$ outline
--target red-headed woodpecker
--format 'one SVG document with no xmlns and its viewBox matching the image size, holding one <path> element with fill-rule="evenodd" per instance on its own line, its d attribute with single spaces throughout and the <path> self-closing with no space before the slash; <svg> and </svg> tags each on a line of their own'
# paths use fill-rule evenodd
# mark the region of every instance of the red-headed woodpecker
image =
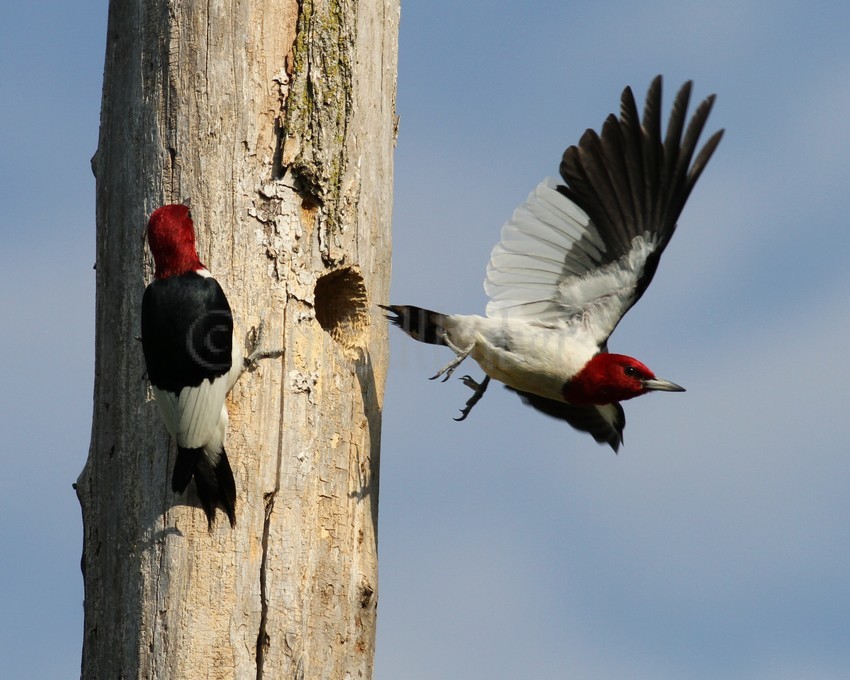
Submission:
<svg viewBox="0 0 850 680">
<path fill-rule="evenodd" d="M 152 212 L 147 228 L 147 238 L 155 263 L 154 279 L 145 290 L 142 303 L 142 344 L 148 375 L 156 402 L 167 429 L 177 443 L 178 451 L 172 478 L 172 489 L 181 494 L 194 476 L 199 499 L 211 528 L 218 506 L 225 511 L 231 524 L 235 524 L 236 486 L 224 446 L 228 420 L 225 397 L 243 371 L 241 349 L 233 340 L 233 318 L 225 293 L 198 258 L 193 224 L 187 205 L 166 205 Z"/>
<path fill-rule="evenodd" d="M 578 144 L 565 150 L 559 170 L 563 181 L 544 179 L 502 229 L 501 240 L 492 251 L 484 286 L 489 298 L 485 317 L 442 314 L 411 306 L 387 306 L 389 319 L 417 341 L 451 347 L 457 357 L 434 376 L 447 379 L 464 358 L 471 356 L 487 374 L 480 384 L 467 375 L 462 381 L 475 391 L 458 420 L 464 419 L 494 377 L 519 395 L 523 402 L 546 414 L 563 420 L 617 450 L 622 442 L 626 416 L 619 402 L 653 391 L 684 391 L 679 385 L 656 377 L 644 364 L 631 357 L 607 352 L 608 339 L 625 313 L 637 302 L 651 281 L 689 194 L 721 139 L 723 130 L 714 133 L 697 154 L 697 144 L 715 98 L 711 95 L 698 106 L 686 127 L 691 82 L 685 83 L 676 96 L 664 137 L 661 130 L 661 76 L 649 86 L 642 122 L 630 87 L 622 93 L 620 117 L 609 115 L 600 134 L 588 129 Z"/>
</svg>

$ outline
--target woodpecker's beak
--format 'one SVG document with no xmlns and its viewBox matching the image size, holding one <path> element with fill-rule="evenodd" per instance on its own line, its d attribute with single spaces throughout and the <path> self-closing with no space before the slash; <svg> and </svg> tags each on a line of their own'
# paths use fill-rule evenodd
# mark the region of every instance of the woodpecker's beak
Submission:
<svg viewBox="0 0 850 680">
<path fill-rule="evenodd" d="M 646 389 L 650 391 L 658 391 L 681 392 L 687 391 L 684 388 L 670 381 L 657 378 L 643 380 L 643 384 Z"/>
</svg>

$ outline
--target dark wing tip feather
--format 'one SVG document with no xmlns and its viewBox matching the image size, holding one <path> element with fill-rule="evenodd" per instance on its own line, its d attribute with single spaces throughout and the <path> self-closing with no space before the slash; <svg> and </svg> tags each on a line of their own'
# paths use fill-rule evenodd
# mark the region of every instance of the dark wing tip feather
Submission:
<svg viewBox="0 0 850 680">
<path fill-rule="evenodd" d="M 622 199 L 617 203 L 619 210 L 618 216 L 622 224 L 633 224 L 638 220 L 639 204 L 637 193 L 630 177 L 634 166 L 628 162 L 624 163 L 620 160 L 628 157 L 629 149 L 628 140 L 623 132 L 621 122 L 614 114 L 610 114 L 603 125 L 600 141 L 605 165 L 608 170 L 614 193 Z M 620 237 L 628 240 L 628 234 L 623 233 Z"/>
<path fill-rule="evenodd" d="M 665 165 L 666 174 L 661 181 L 675 181 L 675 173 L 678 167 L 677 163 L 670 163 L 669 160 L 680 158 L 682 135 L 685 125 L 692 86 L 692 82 L 688 81 L 681 87 L 674 100 L 671 111 L 664 142 L 664 158 L 668 161 Z"/>
<path fill-rule="evenodd" d="M 621 94 L 619 119 L 609 116 L 603 124 L 601 136 L 590 130 L 585 132 L 576 146 L 569 147 L 564 153 L 560 168 L 566 186 L 558 189 L 586 212 L 606 244 L 609 257 L 614 261 L 628 253 L 635 237 L 649 233 L 655 242 L 654 265 L 672 236 L 679 216 L 693 187 L 719 142 L 722 132 L 715 133 L 695 156 L 699 140 L 715 99 L 713 94 L 702 100 L 688 120 L 693 87 L 692 81 L 685 82 L 677 92 L 672 105 L 666 129 L 662 135 L 662 100 L 663 82 L 660 74 L 652 80 L 646 95 L 641 119 L 632 89 L 626 86 Z M 647 287 L 655 270 L 653 266 L 646 268 L 637 286 L 632 305 Z"/>
<path fill-rule="evenodd" d="M 693 161 L 693 156 L 717 95 L 712 94 L 707 97 L 698 105 L 691 118 L 682 140 L 676 170 L 677 175 L 686 177 L 685 199 L 686 199 L 719 143 L 723 133 L 722 129 L 714 133 L 704 145 Z"/>
<path fill-rule="evenodd" d="M 644 187 L 643 164 L 640 119 L 635 99 L 631 88 L 625 87 L 621 98 L 620 129 L 623 140 L 623 155 L 625 170 L 628 176 L 631 198 L 634 209 L 634 229 L 639 232 L 645 231 L 647 225 L 644 217 L 646 204 Z"/>
<path fill-rule="evenodd" d="M 720 129 L 711 136 L 701 149 L 693 163 L 688 174 L 688 191 L 689 193 L 702 173 L 722 138 L 725 131 L 724 129 Z"/>
<path fill-rule="evenodd" d="M 633 237 L 647 230 L 655 230 L 663 247 L 672 234 L 677 218 L 698 175 L 693 169 L 701 171 L 720 139 L 713 137 L 698 156 L 702 164 L 691 167 L 692 158 L 715 97 L 711 94 L 696 109 L 688 122 L 688 113 L 693 87 L 692 81 L 685 82 L 674 97 L 666 131 L 662 136 L 662 103 L 663 81 L 660 75 L 654 78 L 647 92 L 641 120 L 632 89 L 628 86 L 622 91 L 619 119 L 610 114 L 603 123 L 601 136 L 590 128 L 583 134 L 578 144 L 570 147 L 564 153 L 559 171 L 568 186 L 563 192 L 582 208 L 605 236 L 611 235 L 618 256 L 627 252 Z"/>
<path fill-rule="evenodd" d="M 626 86 L 623 91 L 621 96 L 620 115 L 621 122 L 626 126 L 640 127 L 640 116 L 635 98 L 631 87 Z"/>
<path fill-rule="evenodd" d="M 653 133 L 656 138 L 660 138 L 662 94 L 663 88 L 663 79 L 661 75 L 657 75 L 651 82 L 647 92 L 644 105 L 643 122 L 644 128 Z"/>
<path fill-rule="evenodd" d="M 581 138 L 578 149 L 578 156 L 588 181 L 592 188 L 593 205 L 589 206 L 593 213 L 599 215 L 600 219 L 613 228 L 618 238 L 624 240 L 623 246 L 629 242 L 628 233 L 623 229 L 624 223 L 624 217 L 620 202 L 609 200 L 617 194 L 613 179 L 615 173 L 608 165 L 602 139 L 594 130 L 587 130 Z"/>
</svg>

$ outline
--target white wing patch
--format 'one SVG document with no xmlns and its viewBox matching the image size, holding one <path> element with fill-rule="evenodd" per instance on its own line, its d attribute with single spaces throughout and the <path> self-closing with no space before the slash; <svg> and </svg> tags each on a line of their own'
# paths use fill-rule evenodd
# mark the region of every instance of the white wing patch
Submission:
<svg viewBox="0 0 850 680">
<path fill-rule="evenodd" d="M 198 387 L 184 387 L 179 395 L 153 387 L 155 399 L 167 430 L 182 448 L 204 448 L 217 453 L 224 443 L 224 434 L 226 430 L 227 412 L 224 404 L 228 387 L 226 374 L 212 382 L 205 380 Z"/>
<path fill-rule="evenodd" d="M 563 278 L 558 287 L 557 304 L 567 318 L 581 319 L 581 323 L 599 345 L 605 341 L 629 307 L 634 299 L 637 283 L 643 273 L 644 265 L 648 256 L 655 248 L 654 242 L 648 242 L 643 236 L 633 238 L 632 247 L 627 255 L 612 263 L 603 266 L 580 277 Z"/>
<path fill-rule="evenodd" d="M 630 304 L 647 257 L 656 245 L 647 235 L 634 238 L 629 254 L 612 263 L 597 229 L 582 209 L 557 190 L 558 181 L 548 177 L 536 188 L 502 228 L 501 241 L 493 248 L 484 286 L 490 299 L 486 312 L 490 318 L 512 318 L 546 324 L 562 325 L 580 322 L 597 342 L 604 342 Z"/>
<path fill-rule="evenodd" d="M 161 390 L 151 385 L 154 397 L 156 403 L 167 430 L 172 437 L 176 437 L 177 417 L 177 395 L 171 392 Z"/>
<path fill-rule="evenodd" d="M 540 183 L 502 228 L 500 241 L 492 251 L 485 282 L 485 290 L 490 298 L 487 308 L 487 316 L 497 318 L 507 315 L 545 321 L 563 318 L 563 311 L 553 309 L 552 303 L 556 298 L 559 283 L 567 276 L 581 274 L 596 267 L 602 261 L 605 245 L 586 213 L 556 189 L 557 181 L 551 177 Z"/>
<path fill-rule="evenodd" d="M 198 387 L 186 387 L 178 394 L 152 387 L 155 399 L 167 430 L 182 448 L 204 448 L 208 455 L 215 456 L 223 449 L 227 428 L 228 418 L 225 402 L 226 396 L 242 372 L 242 360 L 241 347 L 234 340 L 232 354 L 232 370 L 213 381 L 205 380 Z"/>
<path fill-rule="evenodd" d="M 175 436 L 179 446 L 186 448 L 207 447 L 217 432 L 228 387 L 226 375 L 212 381 L 204 380 L 198 387 L 186 387 L 182 389 L 178 398 L 176 432 Z"/>
</svg>

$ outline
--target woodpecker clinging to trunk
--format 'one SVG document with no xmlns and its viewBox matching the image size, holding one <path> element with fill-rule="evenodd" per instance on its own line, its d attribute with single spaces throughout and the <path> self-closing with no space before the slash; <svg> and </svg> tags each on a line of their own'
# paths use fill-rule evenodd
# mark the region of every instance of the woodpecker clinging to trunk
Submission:
<svg viewBox="0 0 850 680">
<path fill-rule="evenodd" d="M 169 433 L 176 440 L 178 451 L 172 478 L 172 490 L 181 494 L 194 477 L 199 499 L 211 528 L 218 506 L 226 513 L 231 525 L 235 525 L 236 486 L 224 444 L 228 422 L 226 396 L 246 367 L 258 359 L 279 355 L 278 351 L 257 351 L 244 360 L 239 344 L 233 338 L 233 319 L 230 306 L 222 288 L 200 261 L 197 255 L 193 222 L 187 205 L 164 205 L 151 214 L 146 234 L 155 263 L 154 279 L 147 287 L 143 295 L 141 319 L 143 352 L 156 403 Z"/>
<path fill-rule="evenodd" d="M 485 317 L 442 314 L 411 306 L 386 306 L 390 320 L 418 341 L 450 347 L 457 357 L 434 376 L 448 378 L 465 357 L 471 356 L 487 374 L 481 384 L 464 375 L 463 382 L 475 391 L 458 419 L 463 420 L 484 393 L 491 378 L 501 381 L 531 407 L 564 421 L 617 450 L 622 442 L 625 416 L 620 402 L 652 391 L 684 391 L 678 384 L 657 378 L 648 367 L 631 357 L 607 352 L 608 338 L 626 312 L 637 302 L 651 281 L 688 196 L 721 139 L 723 130 L 714 133 L 697 154 L 697 144 L 715 98 L 713 94 L 701 103 L 685 126 L 692 83 L 686 82 L 676 96 L 664 137 L 661 130 L 661 76 L 649 86 L 642 122 L 630 87 L 622 93 L 620 117 L 609 115 L 600 134 L 588 129 L 578 144 L 565 150 L 560 167 L 561 180 L 544 179 L 502 228 L 501 239 L 492 252 L 484 285 L 490 299 Z"/>
</svg>

